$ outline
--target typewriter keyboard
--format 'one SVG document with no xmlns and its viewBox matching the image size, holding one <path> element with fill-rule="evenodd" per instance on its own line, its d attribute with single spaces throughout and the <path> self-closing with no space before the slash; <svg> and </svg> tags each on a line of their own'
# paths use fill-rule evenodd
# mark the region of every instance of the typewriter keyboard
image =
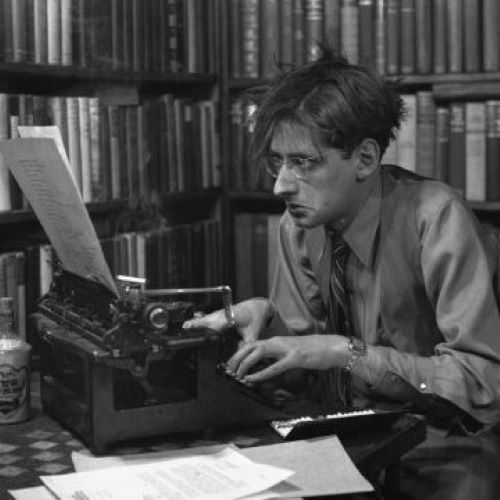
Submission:
<svg viewBox="0 0 500 500">
<path fill-rule="evenodd" d="M 390 427 L 394 421 L 403 413 L 400 411 L 389 411 L 369 409 L 364 409 L 358 410 L 351 410 L 313 417 L 307 416 L 285 420 L 275 420 L 271 422 L 271 427 L 286 440 L 302 439 L 329 434 L 345 435 L 360 432 L 368 430 L 372 431 Z"/>
</svg>

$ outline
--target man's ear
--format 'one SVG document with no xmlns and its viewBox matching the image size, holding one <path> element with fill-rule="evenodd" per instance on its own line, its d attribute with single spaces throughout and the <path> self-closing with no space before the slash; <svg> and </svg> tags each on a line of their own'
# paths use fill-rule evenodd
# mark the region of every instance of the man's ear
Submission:
<svg viewBox="0 0 500 500">
<path fill-rule="evenodd" d="M 357 147 L 355 153 L 358 158 L 356 169 L 356 179 L 361 182 L 365 180 L 369 176 L 378 168 L 379 164 L 380 150 L 378 144 L 374 139 L 366 138 Z"/>
</svg>

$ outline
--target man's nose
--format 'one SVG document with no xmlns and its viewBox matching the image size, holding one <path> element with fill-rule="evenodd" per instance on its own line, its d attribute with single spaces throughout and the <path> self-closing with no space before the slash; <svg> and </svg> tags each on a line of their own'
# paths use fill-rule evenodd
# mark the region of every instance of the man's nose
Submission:
<svg viewBox="0 0 500 500">
<path fill-rule="evenodd" d="M 282 196 L 286 194 L 292 193 L 296 191 L 298 187 L 297 185 L 298 183 L 296 178 L 292 171 L 285 166 L 282 166 L 276 179 L 273 190 L 273 193 L 278 196 Z"/>
</svg>

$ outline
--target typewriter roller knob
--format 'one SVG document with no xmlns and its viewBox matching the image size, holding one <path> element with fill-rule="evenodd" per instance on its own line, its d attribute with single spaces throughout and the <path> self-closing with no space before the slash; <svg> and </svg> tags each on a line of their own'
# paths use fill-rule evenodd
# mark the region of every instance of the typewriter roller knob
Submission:
<svg viewBox="0 0 500 500">
<path fill-rule="evenodd" d="M 161 330 L 167 328 L 169 324 L 169 314 L 167 309 L 164 304 L 160 303 L 150 303 L 145 307 L 144 311 L 144 315 L 145 319 L 154 329 Z"/>
</svg>

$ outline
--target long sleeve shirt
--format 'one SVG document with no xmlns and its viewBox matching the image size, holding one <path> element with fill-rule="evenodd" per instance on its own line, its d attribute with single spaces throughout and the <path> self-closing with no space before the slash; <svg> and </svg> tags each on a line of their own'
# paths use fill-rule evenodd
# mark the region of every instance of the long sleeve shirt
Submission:
<svg viewBox="0 0 500 500">
<path fill-rule="evenodd" d="M 351 250 L 346 272 L 354 333 L 366 342 L 373 357 L 368 373 L 363 359 L 355 365 L 353 373 L 356 390 L 368 399 L 411 402 L 421 395 L 433 395 L 448 401 L 484 425 L 500 422 L 500 320 L 493 283 L 497 256 L 487 243 L 474 216 L 452 189 L 440 182 L 422 178 L 397 167 L 382 166 L 378 181 L 369 198 L 343 235 Z M 280 322 L 284 321 L 288 330 L 300 335 L 324 332 L 330 270 L 329 240 L 325 226 L 302 230 L 286 212 L 280 223 L 278 241 L 278 264 L 271 297 L 279 316 L 269 326 L 279 334 Z M 355 379 L 364 370 L 363 381 Z"/>
</svg>

